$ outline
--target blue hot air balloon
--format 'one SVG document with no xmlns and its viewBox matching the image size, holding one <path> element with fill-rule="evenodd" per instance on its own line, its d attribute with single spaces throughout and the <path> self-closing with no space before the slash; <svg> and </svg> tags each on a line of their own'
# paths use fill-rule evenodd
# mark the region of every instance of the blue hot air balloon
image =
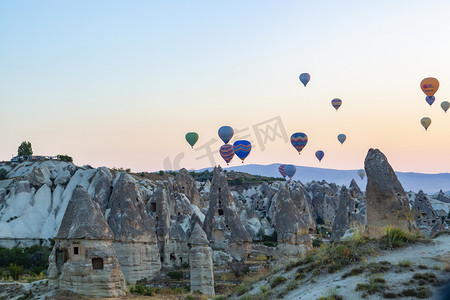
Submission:
<svg viewBox="0 0 450 300">
<path fill-rule="evenodd" d="M 242 160 L 242 164 L 243 163 L 245 159 L 249 154 L 251 150 L 252 147 L 250 142 L 246 140 L 237 140 L 233 145 L 234 153 Z"/>
<path fill-rule="evenodd" d="M 296 167 L 293 165 L 286 165 L 284 169 L 285 172 L 287 176 L 288 176 L 291 180 L 294 175 L 295 175 L 296 171 Z"/>
<path fill-rule="evenodd" d="M 344 134 L 339 134 L 337 137 L 337 138 L 342 145 L 344 143 L 346 139 L 346 135 Z"/>
<path fill-rule="evenodd" d="M 431 108 L 431 106 L 434 102 L 435 100 L 435 96 L 427 96 L 426 98 L 426 102 L 430 105 Z"/>
<path fill-rule="evenodd" d="M 306 87 L 307 84 L 310 80 L 310 75 L 307 73 L 304 73 L 300 74 L 299 78 L 300 80 L 304 85 Z"/>
<path fill-rule="evenodd" d="M 319 161 L 320 162 L 323 158 L 324 156 L 324 152 L 320 150 L 318 151 L 316 151 L 315 155 Z"/>
<path fill-rule="evenodd" d="M 225 144 L 226 144 L 230 141 L 234 134 L 234 131 L 232 127 L 228 126 L 223 126 L 219 128 L 218 133 L 219 137 L 221 138 L 224 143 Z"/>
</svg>

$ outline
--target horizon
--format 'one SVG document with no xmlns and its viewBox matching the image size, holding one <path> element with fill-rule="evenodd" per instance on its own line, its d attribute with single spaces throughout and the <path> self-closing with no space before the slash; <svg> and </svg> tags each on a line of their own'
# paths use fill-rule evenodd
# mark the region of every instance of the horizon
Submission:
<svg viewBox="0 0 450 300">
<path fill-rule="evenodd" d="M 362 169 L 368 148 L 377 148 L 384 153 L 395 171 L 429 174 L 449 173 L 450 161 L 444 159 L 450 151 L 450 113 L 444 113 L 439 103 L 450 100 L 450 41 L 444 38 L 450 31 L 450 2 L 432 1 L 433 17 L 424 19 L 423 1 L 361 3 L 352 1 L 316 3 L 293 1 L 278 3 L 262 1 L 215 3 L 177 1 L 173 3 L 104 1 L 68 3 L 53 1 L 0 2 L 0 38 L 5 46 L 0 48 L 0 96 L 3 110 L 0 160 L 8 161 L 22 141 L 31 141 L 35 154 L 44 155 L 68 154 L 79 165 L 104 166 L 130 169 L 134 172 L 180 169 L 199 169 L 226 164 L 217 152 L 222 143 L 216 133 L 220 126 L 232 126 L 236 133 L 232 140 L 249 139 L 254 147 L 244 163 L 266 165 L 275 161 L 302 166 L 341 170 Z M 430 108 L 419 85 L 425 77 L 435 77 L 441 83 L 434 103 Z M 308 143 L 300 156 L 288 141 L 295 131 L 308 134 Z M 193 150 L 185 140 L 185 133 L 196 131 L 200 137 Z M 433 121 L 426 132 L 420 123 L 421 117 L 430 117 Z M 305 71 L 312 76 L 305 88 L 298 78 Z M 337 112 L 330 104 L 335 97 L 344 102 Z M 326 153 L 321 163 L 313 154 L 320 149 Z M 343 145 L 338 142 L 337 134 L 346 133 L 347 139 Z M 236 156 L 229 165 L 243 165 Z"/>
</svg>

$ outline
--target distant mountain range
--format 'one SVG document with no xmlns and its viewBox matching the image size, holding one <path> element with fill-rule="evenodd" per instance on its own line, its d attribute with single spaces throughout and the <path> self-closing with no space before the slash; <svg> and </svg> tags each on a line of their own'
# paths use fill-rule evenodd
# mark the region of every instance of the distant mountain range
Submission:
<svg viewBox="0 0 450 300">
<path fill-rule="evenodd" d="M 320 168 L 299 166 L 296 166 L 297 168 L 296 174 L 294 175 L 293 180 L 299 180 L 304 183 L 310 182 L 314 180 L 319 181 L 324 180 L 328 182 L 333 182 L 339 185 L 344 185 L 348 186 L 353 178 L 356 181 L 362 190 L 365 190 L 367 182 L 365 177 L 362 181 L 356 172 L 359 170 L 340 170 Z M 421 190 L 428 194 L 438 193 L 441 189 L 444 191 L 450 191 L 450 173 L 429 174 L 409 172 L 396 172 L 397 176 L 406 192 L 407 191 L 417 192 Z M 261 165 L 253 164 L 234 167 L 229 167 L 224 169 L 271 177 L 282 177 L 278 171 L 279 164 Z"/>
</svg>

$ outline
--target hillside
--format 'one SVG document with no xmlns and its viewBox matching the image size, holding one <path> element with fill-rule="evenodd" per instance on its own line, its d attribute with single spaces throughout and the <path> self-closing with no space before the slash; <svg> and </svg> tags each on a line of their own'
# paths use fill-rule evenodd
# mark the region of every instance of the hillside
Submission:
<svg viewBox="0 0 450 300">
<path fill-rule="evenodd" d="M 357 170 L 340 170 L 321 168 L 297 166 L 297 171 L 292 180 L 299 180 L 304 183 L 314 181 L 320 181 L 324 180 L 328 182 L 333 182 L 339 185 L 349 185 L 352 179 L 355 179 L 363 191 L 367 183 L 366 177 L 362 180 L 358 177 Z M 430 194 L 436 193 L 441 190 L 446 191 L 450 191 L 450 173 L 429 174 L 410 172 L 396 172 L 397 176 L 405 190 L 408 191 L 418 192 L 420 190 Z M 232 170 L 257 175 L 272 177 L 281 177 L 278 171 L 279 164 L 261 165 L 253 164 L 224 168 L 226 170 Z M 212 168 L 208 168 L 210 171 Z"/>
</svg>

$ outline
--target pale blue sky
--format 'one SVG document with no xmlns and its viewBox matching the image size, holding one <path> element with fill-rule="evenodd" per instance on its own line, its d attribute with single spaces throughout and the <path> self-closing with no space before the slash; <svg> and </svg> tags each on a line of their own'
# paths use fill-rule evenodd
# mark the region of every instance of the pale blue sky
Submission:
<svg viewBox="0 0 450 300">
<path fill-rule="evenodd" d="M 361 168 L 369 147 L 379 147 L 398 171 L 449 172 L 450 161 L 441 159 L 450 152 L 450 114 L 444 114 L 439 105 L 442 100 L 450 100 L 450 1 L 265 1 L 1 1 L 0 6 L 0 101 L 2 110 L 0 159 L 8 160 L 23 140 L 31 140 L 36 154 L 66 153 L 74 157 L 75 163 L 131 168 L 135 171 L 163 169 L 163 159 L 186 152 L 180 166 L 190 168 L 210 167 L 209 159 L 198 159 L 201 151 L 192 151 L 184 139 L 185 132 L 196 131 L 200 134 L 199 146 L 216 137 L 221 124 L 240 129 L 280 116 L 288 136 L 297 131 L 305 132 L 311 140 L 300 156 L 281 139 L 267 143 L 265 151 L 255 148 L 245 162 L 265 164 L 279 162 L 343 169 Z M 441 85 L 432 108 L 428 107 L 419 86 L 420 80 L 429 76 L 439 78 Z M 312 77 L 307 89 L 300 85 L 297 75 L 308 71 Z M 335 113 L 329 102 L 337 96 L 344 100 L 340 111 Z M 426 134 L 419 122 L 423 116 L 431 117 L 433 122 Z M 319 164 L 314 155 L 315 150 L 325 150 L 325 159 Z M 340 133 L 347 133 L 347 142 L 341 146 L 335 137 Z M 235 157 L 232 165 L 241 164 Z"/>
</svg>

